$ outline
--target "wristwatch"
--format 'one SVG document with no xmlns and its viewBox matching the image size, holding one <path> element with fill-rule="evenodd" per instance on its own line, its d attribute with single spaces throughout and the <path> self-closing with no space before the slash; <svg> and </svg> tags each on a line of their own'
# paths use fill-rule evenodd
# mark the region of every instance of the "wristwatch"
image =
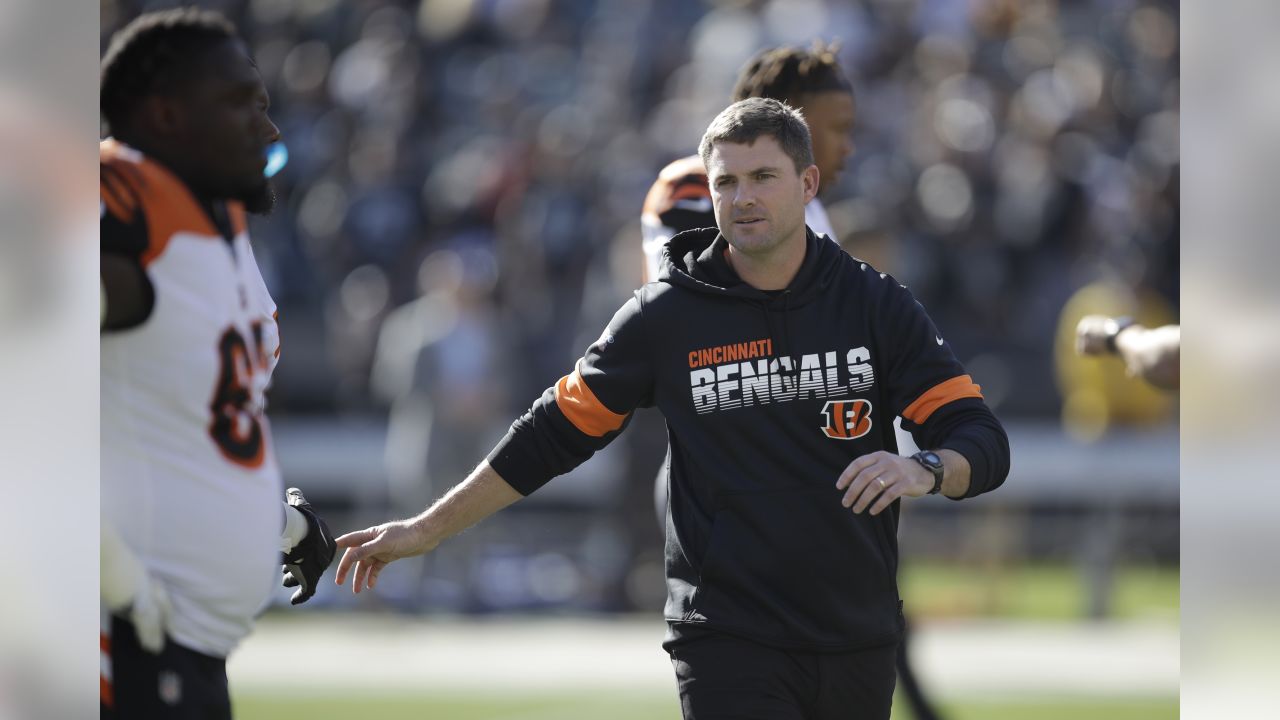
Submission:
<svg viewBox="0 0 1280 720">
<path fill-rule="evenodd" d="M 944 474 L 944 466 L 942 460 L 934 451 L 921 451 L 911 456 L 912 459 L 916 461 L 933 474 L 934 480 L 933 488 L 927 493 L 931 495 L 937 494 L 941 491 Z"/>
<path fill-rule="evenodd" d="M 1135 318 L 1128 316 L 1121 316 L 1123 317 L 1109 318 L 1104 325 L 1106 333 L 1105 338 L 1105 347 L 1112 354 L 1118 354 L 1117 339 L 1118 335 L 1124 330 L 1136 324 Z"/>
</svg>

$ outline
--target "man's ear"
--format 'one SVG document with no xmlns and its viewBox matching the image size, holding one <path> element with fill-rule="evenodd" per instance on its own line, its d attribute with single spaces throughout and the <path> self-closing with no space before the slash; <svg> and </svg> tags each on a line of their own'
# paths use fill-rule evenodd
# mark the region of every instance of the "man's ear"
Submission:
<svg viewBox="0 0 1280 720">
<path fill-rule="evenodd" d="M 816 165 L 810 165 L 802 172 L 801 177 L 803 185 L 804 201 L 806 204 L 817 195 L 820 185 L 820 173 Z"/>
<path fill-rule="evenodd" d="M 139 102 L 135 117 L 135 123 L 146 130 L 149 134 L 161 137 L 171 137 L 181 134 L 185 119 L 182 110 L 174 100 L 158 95 L 150 95 Z"/>
</svg>

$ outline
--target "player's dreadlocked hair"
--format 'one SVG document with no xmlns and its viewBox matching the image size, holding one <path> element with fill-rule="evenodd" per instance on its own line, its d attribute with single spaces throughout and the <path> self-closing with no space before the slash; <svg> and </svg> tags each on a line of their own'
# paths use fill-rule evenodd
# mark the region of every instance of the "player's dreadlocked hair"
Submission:
<svg viewBox="0 0 1280 720">
<path fill-rule="evenodd" d="M 803 95 L 828 91 L 852 92 L 852 87 L 839 66 L 837 56 L 839 45 L 835 42 L 829 44 L 817 39 L 809 50 L 793 47 L 770 48 L 757 54 L 742 70 L 733 91 L 733 102 L 752 97 L 764 97 L 780 100 L 794 107 L 802 106 Z"/>
<path fill-rule="evenodd" d="M 100 88 L 100 112 L 114 134 L 128 122 L 128 116 L 139 100 L 149 95 L 171 92 L 182 81 L 187 79 L 197 60 L 208 50 L 220 43 L 237 37 L 235 26 L 219 13 L 195 8 L 181 8 L 143 14 L 114 34 L 101 63 Z"/>
</svg>

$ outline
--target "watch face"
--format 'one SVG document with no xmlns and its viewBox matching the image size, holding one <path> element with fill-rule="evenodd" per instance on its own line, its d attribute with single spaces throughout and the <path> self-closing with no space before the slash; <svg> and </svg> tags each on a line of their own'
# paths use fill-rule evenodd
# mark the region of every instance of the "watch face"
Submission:
<svg viewBox="0 0 1280 720">
<path fill-rule="evenodd" d="M 921 458 L 931 465 L 941 466 L 942 462 L 940 458 L 936 453 L 929 451 L 921 452 Z"/>
</svg>

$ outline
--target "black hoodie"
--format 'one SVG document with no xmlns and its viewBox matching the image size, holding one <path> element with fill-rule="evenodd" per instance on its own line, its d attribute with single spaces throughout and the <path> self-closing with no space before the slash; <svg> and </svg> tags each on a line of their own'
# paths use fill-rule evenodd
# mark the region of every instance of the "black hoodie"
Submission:
<svg viewBox="0 0 1280 720">
<path fill-rule="evenodd" d="M 902 627 L 896 581 L 898 501 L 877 517 L 843 508 L 835 480 L 855 457 L 880 450 L 897 451 L 892 421 L 899 415 L 920 447 L 959 451 L 972 466 L 968 498 L 998 487 L 1009 472 L 1008 437 L 921 306 L 904 286 L 809 231 L 804 263 L 786 290 L 770 293 L 745 284 L 726 261 L 727 242 L 714 228 L 680 233 L 669 242 L 660 279 L 637 290 L 570 374 L 548 389 L 489 455 L 489 464 L 514 488 L 527 495 L 555 476 L 576 467 L 620 433 L 634 408 L 657 405 L 667 420 L 670 449 L 666 563 L 668 595 L 665 611 L 674 642 L 694 626 L 715 629 L 785 649 L 842 652 L 896 642 Z"/>
</svg>

